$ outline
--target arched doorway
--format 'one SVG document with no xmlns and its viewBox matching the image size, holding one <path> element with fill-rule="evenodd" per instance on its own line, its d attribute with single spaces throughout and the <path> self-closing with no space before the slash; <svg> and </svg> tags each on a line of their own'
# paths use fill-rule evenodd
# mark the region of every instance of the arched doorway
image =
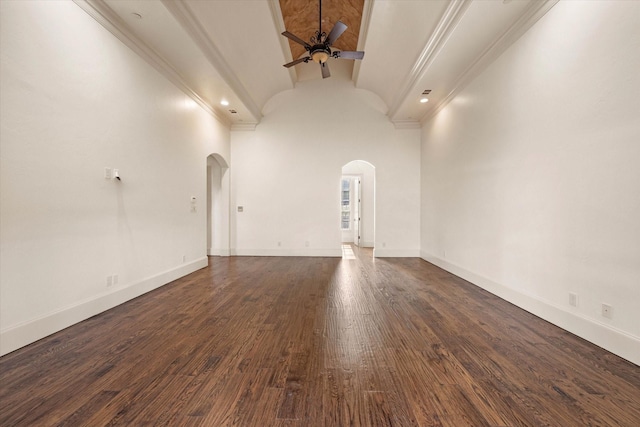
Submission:
<svg viewBox="0 0 640 427">
<path fill-rule="evenodd" d="M 207 157 L 207 255 L 212 256 L 229 256 L 229 182 L 228 165 L 224 158 L 215 152 Z"/>
<path fill-rule="evenodd" d="M 369 162 L 362 160 L 355 160 L 349 162 L 342 167 L 341 188 L 341 221 L 342 243 L 368 248 L 374 248 L 375 244 L 375 167 Z"/>
</svg>

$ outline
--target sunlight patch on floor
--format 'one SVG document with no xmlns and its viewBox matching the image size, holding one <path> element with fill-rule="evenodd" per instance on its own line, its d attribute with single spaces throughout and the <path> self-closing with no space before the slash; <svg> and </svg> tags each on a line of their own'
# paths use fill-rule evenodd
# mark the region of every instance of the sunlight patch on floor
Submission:
<svg viewBox="0 0 640 427">
<path fill-rule="evenodd" d="M 356 257 L 351 245 L 345 244 L 341 245 L 342 251 L 342 258 L 345 259 L 356 259 Z"/>
</svg>

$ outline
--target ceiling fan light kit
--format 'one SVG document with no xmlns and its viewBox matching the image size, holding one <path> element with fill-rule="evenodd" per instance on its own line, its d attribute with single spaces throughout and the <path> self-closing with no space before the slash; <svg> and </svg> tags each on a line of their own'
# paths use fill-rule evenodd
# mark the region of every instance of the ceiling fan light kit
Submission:
<svg viewBox="0 0 640 427">
<path fill-rule="evenodd" d="M 328 50 L 322 49 L 318 49 L 311 52 L 311 57 L 314 62 L 319 63 L 325 63 L 329 57 L 330 55 L 330 51 Z"/>
<path fill-rule="evenodd" d="M 331 47 L 335 42 L 344 32 L 349 27 L 340 21 L 337 21 L 333 28 L 328 35 L 322 31 L 322 0 L 319 0 L 319 28 L 310 39 L 310 44 L 299 37 L 287 31 L 283 31 L 282 35 L 297 43 L 303 45 L 309 56 L 300 58 L 283 65 L 288 68 L 302 62 L 307 63 L 311 60 L 320 64 L 323 78 L 331 77 L 327 62 L 330 57 L 341 59 L 357 59 L 361 60 L 364 56 L 364 51 L 339 51 L 337 50 L 332 52 Z"/>
</svg>

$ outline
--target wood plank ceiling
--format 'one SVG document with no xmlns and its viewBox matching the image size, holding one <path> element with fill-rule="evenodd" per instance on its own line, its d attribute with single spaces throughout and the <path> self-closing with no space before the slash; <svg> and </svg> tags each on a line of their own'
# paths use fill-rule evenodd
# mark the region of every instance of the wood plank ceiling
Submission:
<svg viewBox="0 0 640 427">
<path fill-rule="evenodd" d="M 323 0 L 322 5 L 322 31 L 329 33 L 337 21 L 341 21 L 349 27 L 347 29 L 332 47 L 338 50 L 351 51 L 357 50 L 358 39 L 363 12 L 364 0 Z M 280 5 L 286 30 L 306 41 L 312 37 L 318 29 L 319 8 L 318 3 L 307 0 L 279 0 Z M 304 46 L 289 40 L 292 58 L 297 59 L 305 53 Z"/>
</svg>

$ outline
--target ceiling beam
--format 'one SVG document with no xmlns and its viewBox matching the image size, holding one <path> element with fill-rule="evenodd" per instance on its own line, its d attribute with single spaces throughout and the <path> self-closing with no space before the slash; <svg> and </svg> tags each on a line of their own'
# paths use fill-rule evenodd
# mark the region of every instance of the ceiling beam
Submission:
<svg viewBox="0 0 640 427">
<path fill-rule="evenodd" d="M 367 39 L 372 12 L 374 0 L 364 0 L 361 23 L 360 24 L 360 31 L 358 36 L 357 51 L 365 51 L 366 39 Z M 352 75 L 352 80 L 357 88 L 359 74 L 362 61 L 354 61 L 354 65 Z"/>
<path fill-rule="evenodd" d="M 555 5 L 560 0 L 545 0 L 543 1 L 532 1 L 517 21 L 514 23 L 490 44 L 471 64 L 467 69 L 463 71 L 454 84 L 452 90 L 431 110 L 426 113 L 420 120 L 421 124 L 425 122 L 442 110 L 446 105 L 490 64 L 494 61 Z"/>
<path fill-rule="evenodd" d="M 279 0 L 268 0 L 269 8 L 278 37 L 284 57 L 284 63 L 289 63 L 293 60 L 289 44 L 288 43 L 288 39 L 280 34 L 286 30 Z M 294 86 L 297 81 L 297 76 L 296 67 L 289 67 L 288 70 L 291 82 Z"/>
<path fill-rule="evenodd" d="M 245 106 L 253 117 L 256 122 L 260 122 L 262 115 L 260 109 L 242 83 L 228 64 L 221 53 L 209 37 L 201 24 L 186 3 L 182 1 L 168 0 L 162 0 L 163 4 L 174 17 L 201 50 L 205 56 L 216 69 L 222 78 Z"/>
<path fill-rule="evenodd" d="M 449 4 L 446 10 L 428 41 L 408 75 L 404 80 L 403 86 L 397 93 L 389 109 L 388 115 L 392 121 L 406 98 L 437 56 L 437 55 L 444 46 L 460 20 L 473 0 L 453 0 Z"/>
</svg>

